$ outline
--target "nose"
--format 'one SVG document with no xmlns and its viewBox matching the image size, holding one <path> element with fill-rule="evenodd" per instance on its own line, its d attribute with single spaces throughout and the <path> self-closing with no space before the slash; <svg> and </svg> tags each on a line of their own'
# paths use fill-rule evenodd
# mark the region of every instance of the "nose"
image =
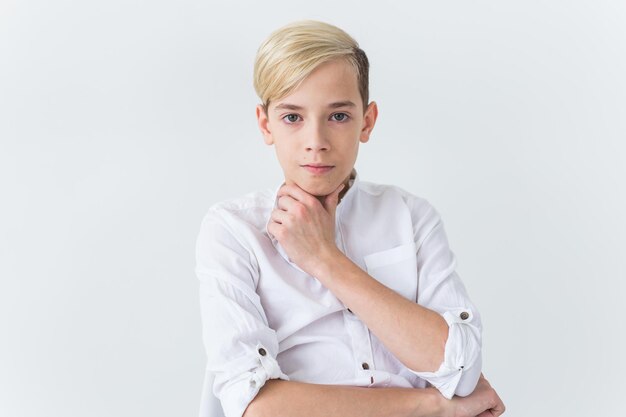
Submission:
<svg viewBox="0 0 626 417">
<path fill-rule="evenodd" d="M 311 123 L 309 132 L 307 132 L 305 145 L 307 151 L 328 151 L 330 148 L 330 142 L 328 139 L 328 133 L 324 123 L 317 122 L 315 123 Z"/>
</svg>

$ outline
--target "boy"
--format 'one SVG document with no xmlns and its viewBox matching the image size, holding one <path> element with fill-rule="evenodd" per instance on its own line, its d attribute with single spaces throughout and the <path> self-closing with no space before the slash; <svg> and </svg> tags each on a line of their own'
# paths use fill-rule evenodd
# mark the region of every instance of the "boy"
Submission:
<svg viewBox="0 0 626 417">
<path fill-rule="evenodd" d="M 266 144 L 274 146 L 286 180 L 275 190 L 257 192 L 212 206 L 203 221 L 197 242 L 197 273 L 200 285 L 204 340 L 208 358 L 202 417 L 208 416 L 206 402 L 216 395 L 226 417 L 289 416 L 453 416 L 500 415 L 505 407 L 481 374 L 481 320 L 455 270 L 456 259 L 450 250 L 439 214 L 428 202 L 397 187 L 362 182 L 354 168 L 359 144 L 367 142 L 377 119 L 377 105 L 368 98 L 368 58 L 353 39 L 339 28 L 316 21 L 299 21 L 272 33 L 258 51 L 254 71 L 254 86 L 262 102 L 256 107 L 257 120 Z"/>
</svg>

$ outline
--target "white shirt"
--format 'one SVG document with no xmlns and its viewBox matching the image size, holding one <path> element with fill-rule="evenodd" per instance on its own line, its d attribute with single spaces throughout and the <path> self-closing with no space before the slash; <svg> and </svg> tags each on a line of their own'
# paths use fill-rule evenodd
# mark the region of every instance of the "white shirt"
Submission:
<svg viewBox="0 0 626 417">
<path fill-rule="evenodd" d="M 375 279 L 408 299 L 442 314 L 450 327 L 443 362 L 437 372 L 418 372 L 408 368 L 389 351 L 358 317 L 314 277 L 310 276 L 290 261 L 281 245 L 267 231 L 271 211 L 277 206 L 277 193 L 283 183 L 274 190 L 264 190 L 213 205 L 203 219 L 196 246 L 196 273 L 200 282 L 200 299 L 204 343 L 207 355 L 207 372 L 213 384 L 205 383 L 204 391 L 210 390 L 220 400 L 225 417 L 240 417 L 266 381 L 275 378 L 312 383 L 372 387 L 426 387 L 428 383 L 438 388 L 444 396 L 467 395 L 473 391 L 481 371 L 481 320 L 456 271 L 456 259 L 449 246 L 440 215 L 429 202 L 398 187 L 360 181 L 354 169 L 349 187 L 336 209 L 336 245 L 343 253 Z"/>
</svg>

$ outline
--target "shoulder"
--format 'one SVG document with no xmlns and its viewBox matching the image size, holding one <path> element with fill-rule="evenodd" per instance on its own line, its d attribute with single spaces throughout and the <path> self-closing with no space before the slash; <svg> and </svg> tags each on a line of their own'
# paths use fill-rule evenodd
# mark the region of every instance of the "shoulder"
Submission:
<svg viewBox="0 0 626 417">
<path fill-rule="evenodd" d="M 392 215 L 397 218 L 403 218 L 412 223 L 415 240 L 419 244 L 430 232 L 442 222 L 440 213 L 428 199 L 420 195 L 415 194 L 397 185 L 381 184 L 364 181 L 360 183 L 361 197 L 368 200 L 368 204 L 372 209 L 372 213 L 393 213 Z"/>
<path fill-rule="evenodd" d="M 273 206 L 272 193 L 269 189 L 249 193 L 235 198 L 220 201 L 210 206 L 202 219 L 196 241 L 196 251 L 197 271 L 204 272 L 223 269 L 226 265 L 244 267 L 252 277 L 258 269 L 257 254 L 255 250 L 254 242 L 265 233 L 267 217 Z M 234 259 L 244 259 L 243 263 L 233 262 Z"/>
<path fill-rule="evenodd" d="M 406 206 L 414 216 L 423 217 L 430 213 L 433 214 L 437 213 L 436 209 L 427 198 L 413 193 L 397 185 L 384 184 L 362 181 L 360 184 L 360 190 L 374 200 L 389 200 L 394 203 L 401 206 Z"/>
<path fill-rule="evenodd" d="M 217 202 L 210 206 L 207 211 L 202 220 L 203 225 L 208 222 L 220 223 L 235 228 L 245 226 L 263 230 L 267 221 L 267 217 L 272 208 L 274 203 L 271 189 L 265 189 L 248 193 L 241 196 Z"/>
</svg>

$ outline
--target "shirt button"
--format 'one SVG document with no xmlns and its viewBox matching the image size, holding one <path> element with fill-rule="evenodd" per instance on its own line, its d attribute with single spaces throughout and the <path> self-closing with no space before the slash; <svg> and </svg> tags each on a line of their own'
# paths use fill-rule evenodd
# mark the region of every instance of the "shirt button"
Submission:
<svg viewBox="0 0 626 417">
<path fill-rule="evenodd" d="M 263 348 L 259 348 L 258 351 L 261 356 L 265 356 L 266 354 L 266 350 Z"/>
<path fill-rule="evenodd" d="M 469 313 L 465 312 L 463 312 L 460 314 L 460 318 L 463 320 L 465 320 L 469 318 Z"/>
<path fill-rule="evenodd" d="M 369 367 L 368 363 L 364 362 L 363 364 L 362 362 L 362 367 L 364 370 L 368 370 L 369 368 Z"/>
<path fill-rule="evenodd" d="M 348 308 L 347 310 L 351 313 L 353 314 L 352 310 Z"/>
</svg>

